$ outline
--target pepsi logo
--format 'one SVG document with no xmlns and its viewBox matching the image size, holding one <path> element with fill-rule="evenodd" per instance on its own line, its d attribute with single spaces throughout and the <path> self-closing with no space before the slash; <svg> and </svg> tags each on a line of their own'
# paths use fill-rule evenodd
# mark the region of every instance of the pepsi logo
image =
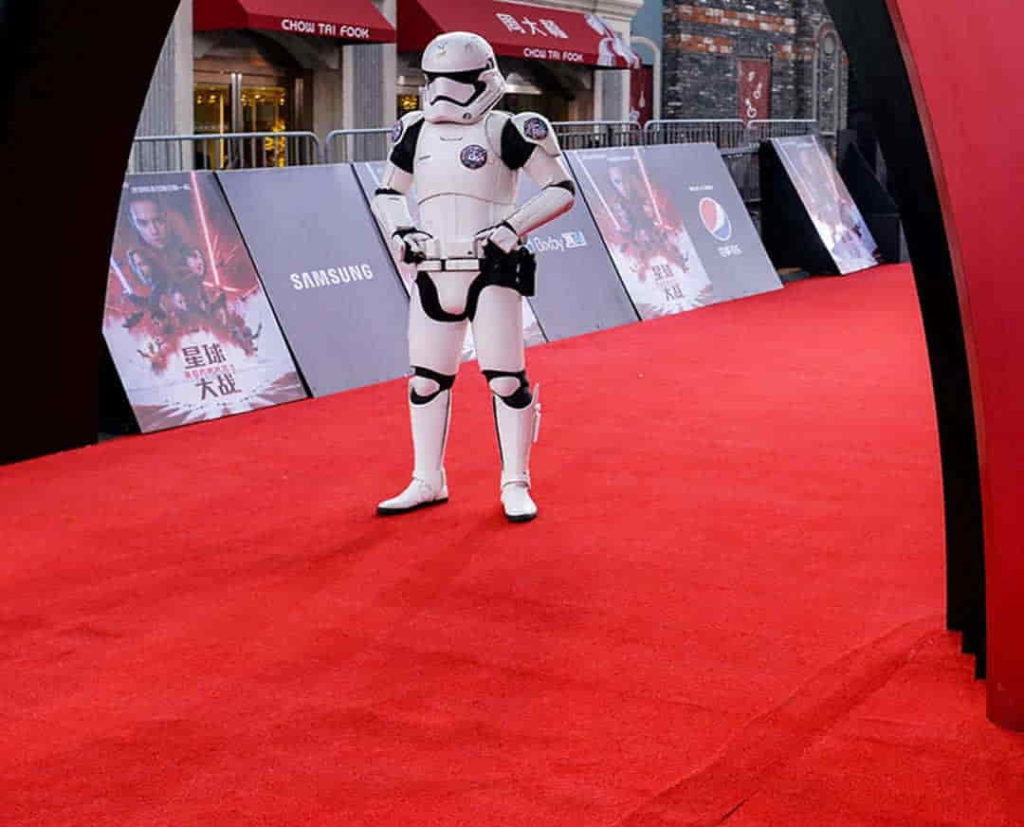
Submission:
<svg viewBox="0 0 1024 827">
<path fill-rule="evenodd" d="M 722 205 L 713 198 L 705 197 L 699 203 L 699 211 L 701 219 L 707 231 L 718 240 L 724 242 L 731 238 L 733 230 L 728 214 Z"/>
</svg>

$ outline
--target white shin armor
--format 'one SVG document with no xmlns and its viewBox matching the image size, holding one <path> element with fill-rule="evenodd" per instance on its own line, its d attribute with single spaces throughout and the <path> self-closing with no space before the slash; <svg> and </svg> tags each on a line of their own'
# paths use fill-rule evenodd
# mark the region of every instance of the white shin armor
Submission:
<svg viewBox="0 0 1024 827">
<path fill-rule="evenodd" d="M 421 397 L 414 388 L 415 377 L 410 384 L 409 406 L 414 452 L 414 463 L 413 478 L 422 480 L 437 490 L 446 487 L 444 459 L 450 420 L 452 386 L 454 378 L 417 369 L 417 376 L 429 375 L 440 387 L 436 392 Z"/>
<path fill-rule="evenodd" d="M 485 371 L 492 384 L 494 416 L 502 465 L 500 482 L 502 487 L 517 482 L 530 486 L 529 462 L 532 445 L 536 439 L 539 427 L 540 408 L 539 397 L 530 393 L 523 373 L 517 374 L 522 384 L 518 390 L 508 395 L 500 395 L 493 391 L 497 371 Z M 502 374 L 509 377 L 514 374 Z"/>
</svg>

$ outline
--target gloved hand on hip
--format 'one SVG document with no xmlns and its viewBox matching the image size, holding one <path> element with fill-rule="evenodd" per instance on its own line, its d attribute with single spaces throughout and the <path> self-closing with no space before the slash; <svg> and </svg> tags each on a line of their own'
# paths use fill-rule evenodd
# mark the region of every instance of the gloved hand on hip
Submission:
<svg viewBox="0 0 1024 827">
<path fill-rule="evenodd" d="M 433 238 L 432 234 L 413 228 L 408 228 L 394 232 L 392 236 L 392 248 L 397 256 L 405 263 L 415 264 L 421 262 L 427 258 L 426 245 L 429 240 Z"/>
<path fill-rule="evenodd" d="M 483 249 L 487 242 L 491 242 L 505 253 L 511 253 L 520 243 L 520 238 L 514 229 L 506 221 L 495 226 L 486 228 L 478 233 L 474 238 L 478 249 Z"/>
</svg>

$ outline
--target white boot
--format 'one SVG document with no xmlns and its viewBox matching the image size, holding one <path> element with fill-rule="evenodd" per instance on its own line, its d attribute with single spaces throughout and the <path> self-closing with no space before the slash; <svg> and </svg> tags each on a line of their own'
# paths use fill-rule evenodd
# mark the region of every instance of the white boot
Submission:
<svg viewBox="0 0 1024 827">
<path fill-rule="evenodd" d="M 501 502 L 507 519 L 512 522 L 527 522 L 537 517 L 538 509 L 530 494 L 529 456 L 532 444 L 535 440 L 540 413 L 539 398 L 535 395 L 529 406 L 519 409 L 510 407 L 499 397 L 495 396 L 493 400 L 495 417 L 502 460 L 501 491 Z"/>
<path fill-rule="evenodd" d="M 389 516 L 403 514 L 421 508 L 433 505 L 442 504 L 448 501 L 448 492 L 442 471 L 441 484 L 433 484 L 414 476 L 409 485 L 399 494 L 378 504 L 376 513 L 381 516 Z"/>
<path fill-rule="evenodd" d="M 521 482 L 511 482 L 502 486 L 501 493 L 501 502 L 507 519 L 511 522 L 527 522 L 533 520 L 537 515 L 538 509 L 530 494 L 529 484 Z"/>
<path fill-rule="evenodd" d="M 443 464 L 450 417 L 451 390 L 445 390 L 425 404 L 409 403 L 414 453 L 414 469 L 411 482 L 400 494 L 377 505 L 377 514 L 383 516 L 402 514 L 424 507 L 448 502 L 448 492 Z"/>
</svg>

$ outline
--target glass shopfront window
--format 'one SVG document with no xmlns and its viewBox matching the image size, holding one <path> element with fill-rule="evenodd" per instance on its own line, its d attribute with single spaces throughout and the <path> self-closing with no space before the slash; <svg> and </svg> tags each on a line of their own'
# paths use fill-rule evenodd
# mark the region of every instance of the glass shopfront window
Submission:
<svg viewBox="0 0 1024 827">
<path fill-rule="evenodd" d="M 222 35 L 215 46 L 195 61 L 194 116 L 196 134 L 215 135 L 231 133 L 280 132 L 307 129 L 308 114 L 304 111 L 303 100 L 307 81 L 306 74 L 289 57 L 258 37 L 246 32 L 230 32 Z M 246 140 L 200 141 L 196 143 L 196 163 L 199 168 L 229 168 L 237 166 L 287 166 L 289 149 L 287 139 L 268 137 Z"/>
</svg>

